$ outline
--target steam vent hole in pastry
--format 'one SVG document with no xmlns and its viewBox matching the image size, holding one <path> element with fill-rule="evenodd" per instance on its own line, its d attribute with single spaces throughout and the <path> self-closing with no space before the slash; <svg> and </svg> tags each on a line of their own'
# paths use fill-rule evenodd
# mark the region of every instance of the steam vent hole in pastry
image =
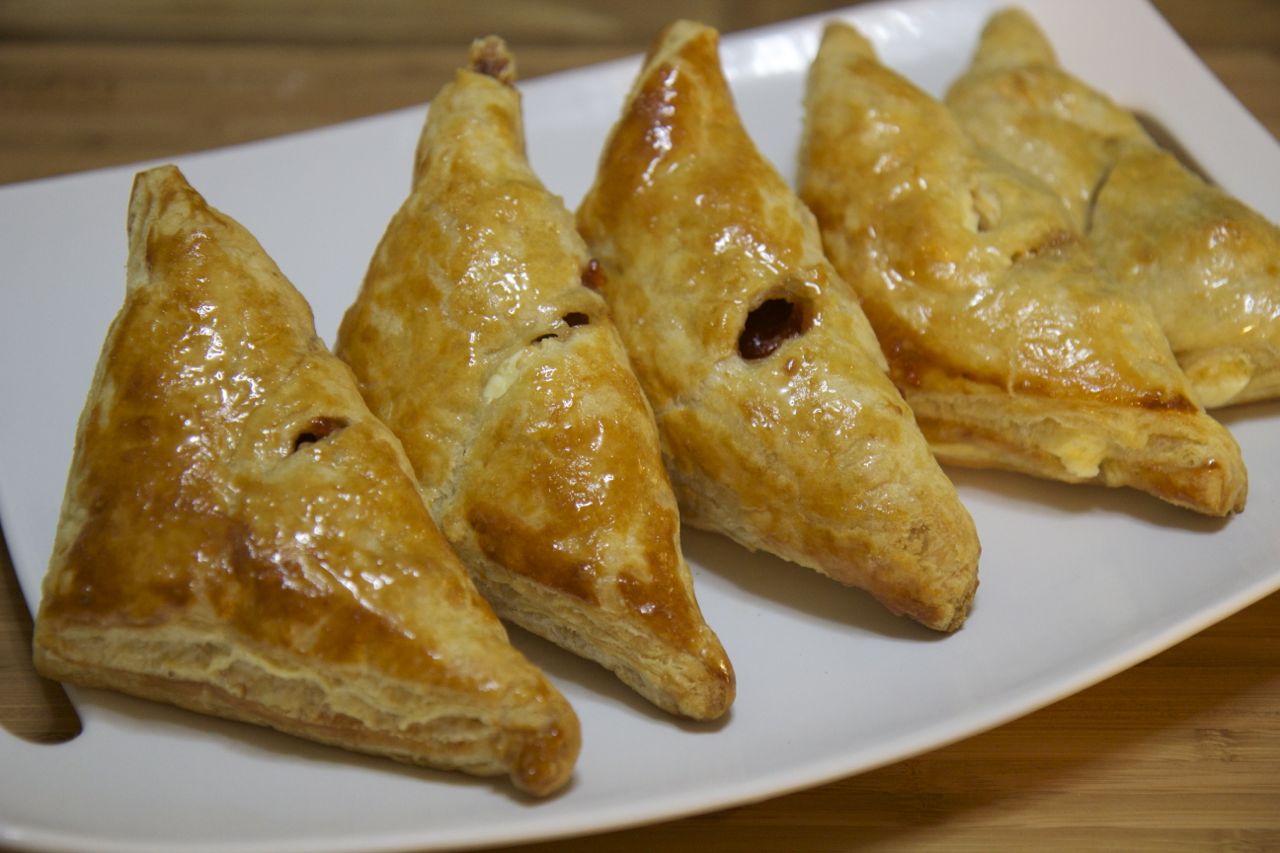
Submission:
<svg viewBox="0 0 1280 853">
<path fill-rule="evenodd" d="M 295 453 L 304 446 L 316 443 L 344 428 L 348 425 L 347 419 L 325 416 L 321 416 L 313 419 L 302 428 L 294 439 L 293 449 Z"/>
<path fill-rule="evenodd" d="M 573 327 L 580 326 L 589 324 L 590 320 L 587 314 L 580 312 L 569 312 L 560 319 L 568 326 Z M 560 336 L 555 332 L 550 332 L 540 335 L 533 339 L 533 343 L 537 343 L 550 338 L 557 338 Z"/>
<path fill-rule="evenodd" d="M 777 297 L 765 301 L 749 313 L 738 341 L 739 352 L 743 359 L 752 360 L 767 357 L 788 339 L 803 333 L 807 324 L 804 310 L 789 298 Z"/>
</svg>

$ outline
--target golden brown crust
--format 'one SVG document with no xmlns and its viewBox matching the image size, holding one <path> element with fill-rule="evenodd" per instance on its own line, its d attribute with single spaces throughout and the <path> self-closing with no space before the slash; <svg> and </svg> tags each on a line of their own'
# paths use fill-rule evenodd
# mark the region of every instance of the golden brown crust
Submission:
<svg viewBox="0 0 1280 853">
<path fill-rule="evenodd" d="M 981 144 L 1041 178 L 1069 203 L 1076 226 L 1086 233 L 1101 262 L 1121 286 L 1150 303 L 1200 402 L 1211 407 L 1271 398 L 1280 391 L 1280 229 L 1183 166 L 1173 155 L 1160 149 L 1132 114 L 1060 68 L 1046 39 L 1026 13 L 1012 9 L 994 15 L 985 28 L 971 68 L 953 86 L 946 99 L 968 132 Z"/>
<path fill-rule="evenodd" d="M 1116 287 L 1095 261 L 1064 207 L 1038 180 L 977 149 L 942 105 L 878 62 L 869 43 L 848 25 L 830 25 L 810 74 L 800 191 L 818 218 L 832 262 L 857 290 L 889 361 L 891 372 L 942 460 L 961 464 L 1009 468 L 1056 479 L 1132 486 L 1201 512 L 1220 515 L 1243 508 L 1247 481 L 1238 448 L 1226 430 L 1203 413 L 1147 305 Z"/>
<path fill-rule="evenodd" d="M 888 606 L 939 630 L 955 630 L 964 620 L 977 583 L 978 542 L 970 518 L 928 450 L 905 404 L 884 373 L 884 362 L 866 320 L 825 259 L 812 218 L 746 136 L 719 66 L 716 31 L 690 22 L 677 22 L 658 36 L 603 153 L 596 180 L 578 212 L 578 222 L 604 272 L 602 286 L 638 374 L 657 415 L 669 468 L 688 523 L 725 533 L 750 548 L 766 550 L 871 592 Z"/>
<path fill-rule="evenodd" d="M 680 546 L 678 509 L 662 464 L 652 413 L 632 372 L 601 297 L 588 286 L 598 275 L 564 205 L 541 185 L 524 156 L 519 93 L 497 77 L 465 70 L 434 99 L 419 145 L 414 190 L 387 229 L 361 290 L 339 330 L 338 353 L 352 365 L 371 407 L 401 436 L 441 527 L 499 614 L 615 671 L 623 680 L 663 709 L 699 719 L 719 717 L 731 704 L 735 692 L 733 670 L 718 640 L 701 616 Z M 507 68 L 505 46 L 488 41 L 482 66 Z"/>
<path fill-rule="evenodd" d="M 579 746 L 578 722 L 565 700 L 516 650 L 431 521 L 400 445 L 361 401 L 350 373 L 318 340 L 307 305 L 244 228 L 209 207 L 172 166 L 139 174 L 129 211 L 130 255 L 127 298 L 109 333 L 80 424 L 66 496 L 36 628 L 35 660 L 46 675 L 130 692 L 218 715 L 256 722 L 326 742 L 432 766 L 510 775 L 515 784 L 535 794 L 548 794 L 568 781 Z"/>
</svg>

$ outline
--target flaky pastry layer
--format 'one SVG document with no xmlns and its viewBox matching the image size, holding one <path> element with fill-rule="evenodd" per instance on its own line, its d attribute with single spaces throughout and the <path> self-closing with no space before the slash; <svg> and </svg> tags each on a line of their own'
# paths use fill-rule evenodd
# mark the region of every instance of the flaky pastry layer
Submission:
<svg viewBox="0 0 1280 853">
<path fill-rule="evenodd" d="M 69 628 L 59 630 L 58 639 L 35 650 L 38 667 L 48 677 L 89 687 L 112 689 L 218 717 L 265 726 L 314 741 L 422 766 L 486 776 L 510 774 L 520 786 L 538 791 L 547 776 L 545 749 L 571 734 L 547 723 L 546 714 L 535 704 L 492 705 L 479 710 L 470 692 L 439 690 L 423 702 L 421 685 L 411 681 L 395 682 L 355 666 L 319 671 L 305 655 L 282 656 L 278 650 L 245 648 L 244 639 L 214 624 L 195 631 L 191 626 L 168 625 L 163 627 Z M 562 759 L 555 775 L 567 775 L 572 769 L 572 756 L 559 749 Z"/>
</svg>

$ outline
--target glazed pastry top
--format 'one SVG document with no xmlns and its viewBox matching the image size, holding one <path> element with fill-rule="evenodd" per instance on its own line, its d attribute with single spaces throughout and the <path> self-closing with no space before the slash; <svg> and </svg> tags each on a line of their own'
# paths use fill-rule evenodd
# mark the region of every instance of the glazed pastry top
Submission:
<svg viewBox="0 0 1280 853">
<path fill-rule="evenodd" d="M 243 227 L 209 207 L 172 166 L 139 175 L 129 211 L 130 257 L 126 302 L 111 329 L 81 424 L 63 513 L 39 618 L 38 644 L 58 651 L 63 629 L 83 627 L 99 631 L 173 626 L 199 645 L 202 637 L 225 638 L 278 662 L 304 660 L 318 672 L 371 671 L 398 682 L 428 686 L 442 696 L 475 697 L 492 704 L 542 705 L 549 714 L 566 713 L 562 743 L 547 742 L 544 769 L 530 768 L 530 781 L 577 749 L 576 721 L 557 691 L 509 645 L 504 628 L 475 590 L 428 514 L 400 445 L 361 401 L 349 371 L 317 338 L 308 306 Z"/>
<path fill-rule="evenodd" d="M 971 67 L 951 88 L 946 102 L 979 144 L 1040 178 L 1068 204 L 1075 228 L 1086 234 L 1100 261 L 1121 286 L 1151 304 L 1173 349 L 1204 406 L 1218 406 L 1280 395 L 1280 229 L 1206 180 L 1157 145 L 1135 115 L 1061 68 L 1047 39 L 1024 11 L 1012 9 L 995 14 L 986 26 Z"/>
<path fill-rule="evenodd" d="M 1021 393 L 1102 401 L 1158 410 L 1194 411 L 1196 406 L 1149 307 L 1116 287 L 1095 261 L 1063 205 L 1035 179 L 976 149 L 945 107 L 878 62 L 869 43 L 851 27 L 831 25 L 810 77 L 801 182 L 803 196 L 831 231 L 832 250 L 861 272 L 856 283 L 890 362 L 893 378 L 904 389 L 954 378 Z"/>
<path fill-rule="evenodd" d="M 596 180 L 578 212 L 579 226 L 605 271 L 603 290 L 662 429 L 664 448 L 687 522 L 727 532 L 750 547 L 763 548 L 852 584 L 871 588 L 892 607 L 937 627 L 958 628 L 972 593 L 978 549 L 971 523 L 923 440 L 903 399 L 886 376 L 884 358 L 854 296 L 827 261 L 813 217 L 751 141 L 740 122 L 719 63 L 716 31 L 689 21 L 668 26 L 655 41 L 602 154 Z M 922 543 L 931 528 L 933 545 L 946 541 L 955 545 L 945 561 Z"/>
<path fill-rule="evenodd" d="M 400 435 L 442 529 L 470 565 L 486 560 L 599 611 L 600 630 L 608 634 L 608 613 L 635 620 L 674 646 L 702 656 L 724 685 L 732 685 L 732 669 L 698 609 L 679 543 L 679 511 L 662 463 L 653 413 L 632 371 L 599 289 L 603 273 L 589 255 L 564 204 L 541 184 L 525 156 L 519 91 L 512 86 L 513 62 L 499 39 L 477 43 L 471 69 L 461 70 L 432 102 L 417 153 L 413 190 L 389 226 L 373 258 L 361 294 L 344 319 L 336 349 L 353 367 L 369 404 Z"/>
</svg>

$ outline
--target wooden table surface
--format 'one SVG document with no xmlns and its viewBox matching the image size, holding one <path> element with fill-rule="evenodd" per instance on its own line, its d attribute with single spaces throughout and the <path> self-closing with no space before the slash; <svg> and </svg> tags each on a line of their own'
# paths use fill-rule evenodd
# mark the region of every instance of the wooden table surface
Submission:
<svg viewBox="0 0 1280 853">
<path fill-rule="evenodd" d="M 842 5 L 804 0 L 585 2 L 430 3 L 411 0 L 229 0 L 212 4 L 136 0 L 0 0 L 0 183 L 170 155 L 259 138 L 425 102 L 450 73 L 473 35 L 498 31 L 514 43 L 525 78 L 641 50 L 663 21 L 679 16 L 700 18 L 727 32 Z M 1280 594 L 1276 594 L 1125 673 L 1010 724 L 924 755 L 807 791 L 704 816 L 523 850 L 947 850 L 1045 849 L 1280 850 Z M 1157 5 L 1202 58 L 1274 135 L 1280 135 L 1280 3 L 1275 0 L 1158 0 Z M 79 725 L 59 689 L 31 674 L 28 658 L 31 625 L 6 556 L 0 548 L 0 724 L 19 736 L 41 741 L 65 739 Z"/>
</svg>

